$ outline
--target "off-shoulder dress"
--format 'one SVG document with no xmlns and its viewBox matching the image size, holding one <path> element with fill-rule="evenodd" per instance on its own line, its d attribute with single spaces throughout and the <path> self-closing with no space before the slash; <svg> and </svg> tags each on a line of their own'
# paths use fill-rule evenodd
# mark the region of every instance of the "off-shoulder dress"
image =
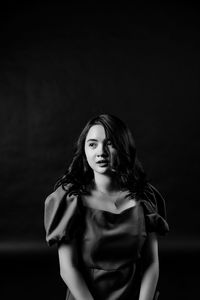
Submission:
<svg viewBox="0 0 200 300">
<path fill-rule="evenodd" d="M 85 280 L 95 300 L 138 300 L 141 281 L 141 272 L 142 264 L 141 257 L 142 249 L 148 234 L 151 232 L 155 232 L 160 235 L 164 235 L 168 232 L 169 228 L 166 218 L 166 209 L 164 199 L 155 187 L 149 183 L 147 183 L 143 193 L 136 197 L 130 193 L 128 197 L 136 198 L 136 205 L 130 207 L 118 214 L 104 210 L 98 209 L 85 205 L 82 200 L 83 196 L 79 190 L 75 189 L 69 184 L 65 189 L 61 186 L 54 192 L 48 196 L 45 202 L 44 218 L 44 222 L 46 233 L 46 240 L 49 245 L 74 242 L 77 246 L 78 264 Z M 74 297 L 67 288 L 66 300 L 74 300 Z M 154 297 L 157 298 L 157 292 Z"/>
</svg>

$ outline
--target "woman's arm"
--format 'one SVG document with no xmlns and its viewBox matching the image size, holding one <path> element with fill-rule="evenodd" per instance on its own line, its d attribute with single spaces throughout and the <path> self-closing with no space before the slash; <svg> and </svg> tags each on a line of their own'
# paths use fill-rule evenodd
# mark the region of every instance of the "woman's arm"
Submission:
<svg viewBox="0 0 200 300">
<path fill-rule="evenodd" d="M 150 233 L 147 238 L 146 242 L 145 242 L 143 251 L 142 256 L 143 273 L 142 277 L 139 300 L 153 300 L 159 276 L 159 266 L 158 247 L 158 243 L 157 238 L 155 233 Z"/>
<path fill-rule="evenodd" d="M 61 244 L 58 249 L 59 260 L 60 268 L 60 274 L 63 280 L 66 284 L 70 290 L 72 294 L 76 300 L 93 300 L 93 298 L 81 274 L 76 265 L 76 260 L 75 249 L 73 245 L 74 244 Z"/>
</svg>

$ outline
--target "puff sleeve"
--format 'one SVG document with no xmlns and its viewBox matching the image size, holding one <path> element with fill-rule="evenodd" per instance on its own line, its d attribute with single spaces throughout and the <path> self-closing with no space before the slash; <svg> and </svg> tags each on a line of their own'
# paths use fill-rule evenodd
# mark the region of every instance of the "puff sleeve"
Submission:
<svg viewBox="0 0 200 300">
<path fill-rule="evenodd" d="M 161 194 L 159 192 L 154 186 L 149 183 L 147 183 L 145 187 L 144 191 L 142 195 L 141 203 L 143 207 L 145 219 L 146 226 L 146 230 L 149 232 L 155 232 L 159 234 L 160 235 L 165 235 L 169 230 L 169 226 L 167 222 L 166 211 L 165 201 Z"/>
<path fill-rule="evenodd" d="M 61 185 L 57 190 L 48 196 L 45 201 L 44 216 L 44 225 L 46 233 L 46 240 L 49 246 L 50 246 L 61 241 L 71 241 L 76 237 L 80 230 L 81 213 L 78 201 L 78 193 L 74 192 L 69 192 L 69 187 L 64 190 Z"/>
</svg>

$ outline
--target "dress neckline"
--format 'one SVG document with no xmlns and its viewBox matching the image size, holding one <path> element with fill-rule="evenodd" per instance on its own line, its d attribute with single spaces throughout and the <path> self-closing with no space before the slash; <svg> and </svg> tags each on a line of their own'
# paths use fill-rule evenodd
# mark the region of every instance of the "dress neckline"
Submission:
<svg viewBox="0 0 200 300">
<path fill-rule="evenodd" d="M 113 203 L 115 207 L 115 209 L 107 209 L 102 206 L 104 205 L 92 205 L 90 200 L 89 202 L 86 200 L 88 196 L 92 198 L 94 196 L 92 195 L 82 195 L 83 198 L 81 200 L 83 208 L 84 207 L 98 212 L 98 211 L 106 214 L 119 215 L 121 215 L 137 206 L 137 201 L 135 197 L 132 197 L 132 195 L 129 190 L 123 190 L 125 191 L 120 191 L 120 193 L 116 194 L 116 196 L 118 199 L 114 202 Z M 129 204 L 131 205 L 127 207 L 127 205 L 124 209 L 120 210 L 119 208 L 120 206 L 120 202 L 125 201 L 122 199 L 126 198 L 127 196 L 129 199 L 129 201 L 133 201 L 134 202 Z M 99 197 L 98 195 L 97 197 Z M 100 201 L 102 201 L 101 199 Z M 122 206 L 121 208 L 123 208 Z"/>
<path fill-rule="evenodd" d="M 133 209 L 137 206 L 137 201 L 136 204 L 127 208 L 123 210 L 118 213 L 119 212 L 114 212 L 98 208 L 93 207 L 88 205 L 83 204 L 83 207 L 87 209 L 90 209 L 94 211 L 98 211 L 106 214 L 119 215 L 121 215 L 127 212 L 132 210 Z"/>
</svg>

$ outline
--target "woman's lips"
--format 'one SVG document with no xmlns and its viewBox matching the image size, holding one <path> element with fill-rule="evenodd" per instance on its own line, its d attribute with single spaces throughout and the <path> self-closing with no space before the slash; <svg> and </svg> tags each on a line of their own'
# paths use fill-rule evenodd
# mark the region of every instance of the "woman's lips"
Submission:
<svg viewBox="0 0 200 300">
<path fill-rule="evenodd" d="M 102 161 L 98 161 L 97 164 L 100 166 L 107 166 L 109 162 L 106 160 L 100 160 Z"/>
</svg>

